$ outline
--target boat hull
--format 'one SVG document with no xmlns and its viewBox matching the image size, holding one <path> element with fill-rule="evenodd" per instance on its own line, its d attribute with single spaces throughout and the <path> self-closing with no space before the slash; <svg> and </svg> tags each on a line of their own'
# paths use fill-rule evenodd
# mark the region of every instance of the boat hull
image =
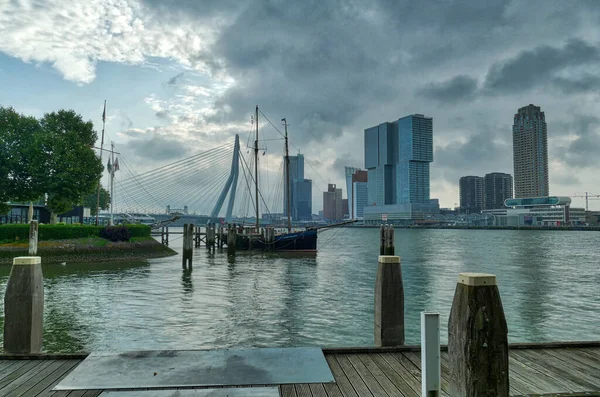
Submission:
<svg viewBox="0 0 600 397">
<path fill-rule="evenodd" d="M 312 252 L 317 250 L 317 230 L 307 230 L 305 231 L 287 233 L 279 235 L 275 235 L 273 242 L 267 243 L 262 237 L 242 235 L 237 235 L 236 248 L 238 250 L 251 250 L 274 251 Z"/>
</svg>

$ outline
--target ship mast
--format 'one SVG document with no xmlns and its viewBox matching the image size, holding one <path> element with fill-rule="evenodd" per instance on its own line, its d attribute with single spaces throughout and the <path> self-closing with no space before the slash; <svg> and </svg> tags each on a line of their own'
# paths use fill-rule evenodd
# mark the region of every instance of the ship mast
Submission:
<svg viewBox="0 0 600 397">
<path fill-rule="evenodd" d="M 256 228 L 257 234 L 259 231 L 259 190 L 258 169 L 258 150 L 259 152 L 258 143 L 259 136 L 258 135 L 259 131 L 258 120 L 258 114 L 259 112 L 258 105 L 256 105 L 255 117 L 256 119 L 256 138 L 254 147 L 255 159 L 255 194 L 256 216 Z"/>
<path fill-rule="evenodd" d="M 290 164 L 288 146 L 287 120 L 285 118 L 281 120 L 284 122 L 285 130 L 285 158 L 286 178 L 285 176 L 286 181 L 287 203 L 286 202 L 287 208 L 287 223 L 288 233 L 291 232 L 291 208 L 290 199 L 291 201 L 290 192 Z"/>
</svg>

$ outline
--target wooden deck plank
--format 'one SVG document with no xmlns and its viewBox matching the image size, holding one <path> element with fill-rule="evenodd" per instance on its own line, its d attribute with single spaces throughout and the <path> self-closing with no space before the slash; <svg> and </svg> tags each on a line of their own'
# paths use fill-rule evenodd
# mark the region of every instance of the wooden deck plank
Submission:
<svg viewBox="0 0 600 397">
<path fill-rule="evenodd" d="M 64 360 L 61 366 L 53 372 L 44 380 L 38 384 L 28 391 L 28 395 L 35 396 L 41 395 L 42 396 L 48 395 L 50 390 L 82 361 L 80 360 Z"/>
<path fill-rule="evenodd" d="M 598 379 L 597 375 L 598 371 L 596 369 L 596 376 L 589 371 L 594 370 L 573 360 L 569 360 L 568 364 L 562 359 L 557 358 L 553 355 L 543 353 L 532 350 L 525 352 L 530 359 L 543 362 L 545 366 L 550 367 L 561 374 L 561 376 L 581 385 L 583 390 L 596 390 L 600 387 L 597 383 Z M 566 352 L 564 353 L 566 357 Z"/>
<path fill-rule="evenodd" d="M 356 392 L 360 397 L 372 396 L 373 394 L 369 388 L 358 373 L 354 368 L 348 359 L 348 355 L 343 354 L 341 355 L 336 355 L 336 358 L 340 366 Z M 378 396 L 373 397 L 380 397 L 380 395 L 376 395 Z"/>
<path fill-rule="evenodd" d="M 386 365 L 400 377 L 401 381 L 407 384 L 413 392 L 420 396 L 421 392 L 420 371 L 417 376 L 414 372 L 417 368 L 407 359 L 403 356 L 403 360 L 407 360 L 409 365 L 413 367 L 409 369 L 399 361 L 397 357 L 394 356 L 394 353 L 386 353 L 375 356 L 374 360 L 383 370 Z M 394 384 L 399 388 L 403 385 L 395 380 Z M 412 394 L 408 389 L 407 394 Z M 379 358 L 384 361 L 383 362 L 379 361 Z"/>
<path fill-rule="evenodd" d="M 357 356 L 363 364 L 367 369 L 373 376 L 389 396 L 404 396 L 412 391 L 412 390 L 408 384 L 404 383 L 406 391 L 402 392 L 383 371 L 371 358 L 369 354 L 361 354 Z"/>
<path fill-rule="evenodd" d="M 323 384 L 317 383 L 313 383 L 309 384 L 309 387 L 313 396 L 314 397 L 327 397 L 327 393 L 326 392 Z"/>
<path fill-rule="evenodd" d="M 0 395 L 13 396 L 16 389 L 23 385 L 28 383 L 34 379 L 36 375 L 55 363 L 55 360 L 43 360 L 33 363 L 30 367 L 24 366 L 14 372 L 11 376 L 4 379 L 0 388 Z M 35 379 L 34 383 L 38 383 Z M 10 377 L 10 383 L 8 381 Z"/>
<path fill-rule="evenodd" d="M 569 392 L 582 391 L 579 385 L 562 376 L 558 373 L 545 365 L 542 361 L 532 360 L 526 353 L 526 351 L 515 352 L 515 351 L 510 354 L 516 361 L 521 363 L 524 366 L 528 367 L 553 380 L 561 389 L 556 390 L 556 389 L 545 391 L 548 392 Z"/>
<path fill-rule="evenodd" d="M 405 397 L 420 397 L 420 393 L 415 390 L 416 385 L 416 381 L 410 373 L 406 376 L 402 376 L 395 368 L 390 365 L 382 355 L 376 354 L 370 354 L 368 357 L 388 378 L 397 389 L 401 391 Z M 391 357 L 390 360 L 394 360 Z M 412 385 L 410 384 L 412 379 Z M 418 387 L 420 387 L 419 383 Z"/>
<path fill-rule="evenodd" d="M 29 393 L 28 391 L 33 388 L 44 382 L 52 373 L 61 367 L 64 363 L 58 360 L 55 360 L 49 365 L 40 371 L 37 371 L 34 375 L 21 385 L 13 390 L 10 395 L 16 396 L 20 396 L 25 394 L 30 395 L 36 395 L 33 393 Z"/>
<path fill-rule="evenodd" d="M 296 391 L 293 384 L 287 384 L 285 385 L 280 385 L 280 394 L 284 397 L 297 397 Z"/>
<path fill-rule="evenodd" d="M 27 364 L 28 360 L 3 360 L 8 364 L 4 368 L 0 370 L 0 381 L 10 374 L 26 364 Z"/>
<path fill-rule="evenodd" d="M 340 391 L 344 397 L 359 397 L 349 380 L 340 366 L 337 361 L 335 355 L 327 355 L 326 358 Z"/>
<path fill-rule="evenodd" d="M 295 384 L 296 393 L 298 397 L 312 397 L 312 393 L 308 384 Z"/>
<path fill-rule="evenodd" d="M 563 349 L 565 351 L 555 352 L 551 349 L 544 349 L 540 351 L 553 356 L 568 363 L 575 360 L 578 364 L 583 366 L 593 373 L 597 372 L 600 377 L 600 370 L 597 369 L 600 368 L 600 359 L 597 359 L 593 356 L 591 356 L 582 351 L 578 351 L 577 349 Z"/>
<path fill-rule="evenodd" d="M 323 384 L 323 386 L 328 397 L 344 397 L 337 383 L 325 383 L 327 384 Z"/>
<path fill-rule="evenodd" d="M 441 372 L 441 394 L 444 396 L 450 396 L 449 385 L 449 379 L 450 377 L 448 368 L 445 369 L 442 365 Z M 418 368 L 419 372 L 419 377 L 420 379 L 421 363 L 421 357 L 420 353 L 414 352 L 401 353 L 409 360 Z"/>
<path fill-rule="evenodd" d="M 577 355 L 581 357 L 591 361 L 591 362 L 595 363 L 595 366 L 600 367 L 600 349 L 569 349 L 572 351 L 577 353 Z"/>
<path fill-rule="evenodd" d="M 38 368 L 39 371 L 51 363 L 54 360 L 41 360 L 39 361 L 27 361 L 24 365 L 20 367 L 3 378 L 0 382 L 0 396 L 5 394 L 3 391 L 4 388 L 14 383 L 18 380 L 24 375 L 25 375 L 34 368 Z"/>
<path fill-rule="evenodd" d="M 372 394 L 375 396 L 389 397 L 390 395 L 384 387 L 380 383 L 378 380 L 362 361 L 360 355 L 355 354 L 351 354 L 346 356 L 350 363 L 359 375 L 363 381 L 367 386 Z M 393 395 L 399 395 L 396 391 Z"/>
<path fill-rule="evenodd" d="M 556 392 L 565 391 L 563 387 L 552 379 L 521 362 L 517 360 L 515 356 L 509 354 L 509 368 L 512 366 L 519 368 L 518 375 L 521 381 L 529 385 L 533 390 L 533 394 L 542 394 L 554 391 Z"/>
</svg>

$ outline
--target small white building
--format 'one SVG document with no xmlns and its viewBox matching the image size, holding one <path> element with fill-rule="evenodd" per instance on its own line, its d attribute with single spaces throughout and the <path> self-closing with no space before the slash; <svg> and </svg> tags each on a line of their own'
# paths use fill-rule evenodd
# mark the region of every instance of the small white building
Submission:
<svg viewBox="0 0 600 397">
<path fill-rule="evenodd" d="M 569 197 L 547 196 L 549 197 L 517 198 L 513 198 L 505 200 L 505 209 L 482 210 L 482 214 L 490 214 L 494 216 L 494 226 L 561 226 L 582 225 L 586 225 L 586 216 L 585 209 L 581 208 L 570 208 L 571 200 Z"/>
</svg>

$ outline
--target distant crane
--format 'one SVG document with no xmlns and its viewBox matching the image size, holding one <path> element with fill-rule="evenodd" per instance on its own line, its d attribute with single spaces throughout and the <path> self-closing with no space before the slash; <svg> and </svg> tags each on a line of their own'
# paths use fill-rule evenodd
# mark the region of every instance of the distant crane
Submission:
<svg viewBox="0 0 600 397">
<path fill-rule="evenodd" d="M 571 197 L 584 198 L 585 198 L 585 207 L 586 213 L 588 210 L 588 200 L 598 200 L 600 199 L 600 195 L 594 194 L 590 194 L 587 192 L 585 192 L 585 195 L 575 195 Z"/>
</svg>

